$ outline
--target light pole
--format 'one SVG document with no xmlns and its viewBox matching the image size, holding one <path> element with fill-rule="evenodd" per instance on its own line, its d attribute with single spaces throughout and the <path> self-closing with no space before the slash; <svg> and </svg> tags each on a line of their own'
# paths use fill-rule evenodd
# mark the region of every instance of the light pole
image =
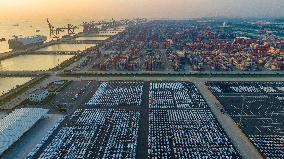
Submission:
<svg viewBox="0 0 284 159">
<path fill-rule="evenodd" d="M 243 110 L 244 105 L 245 101 L 245 96 L 242 95 L 242 104 L 241 108 L 240 121 L 240 126 L 242 126 L 242 122 Z"/>
</svg>

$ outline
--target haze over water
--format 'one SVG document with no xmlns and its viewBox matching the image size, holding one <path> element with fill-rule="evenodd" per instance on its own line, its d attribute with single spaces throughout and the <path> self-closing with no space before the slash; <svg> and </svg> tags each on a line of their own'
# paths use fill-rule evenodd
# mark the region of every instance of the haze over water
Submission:
<svg viewBox="0 0 284 159">
<path fill-rule="evenodd" d="M 10 90 L 16 88 L 17 85 L 21 85 L 31 80 L 33 78 L 29 77 L 11 77 L 3 78 L 5 77 L 0 77 L 0 96 L 6 93 Z"/>
<path fill-rule="evenodd" d="M 12 39 L 14 35 L 18 36 L 20 35 L 25 36 L 40 35 L 44 35 L 48 37 L 48 41 L 52 39 L 49 36 L 49 30 L 48 25 L 45 18 L 41 20 L 14 20 L 10 21 L 6 20 L 0 20 L 0 38 L 5 38 L 6 40 L 7 41 L 0 42 L 0 53 L 11 51 L 9 50 L 8 39 Z M 77 25 L 81 24 L 81 22 L 74 20 L 73 21 L 64 19 L 59 21 L 54 21 L 53 25 L 58 26 L 58 27 L 63 26 L 69 23 L 74 24 L 72 25 Z M 76 31 L 82 31 L 82 29 L 81 28 Z M 37 33 L 36 30 L 41 30 Z M 52 22 L 53 22 L 51 18 L 50 20 Z"/>
<path fill-rule="evenodd" d="M 11 58 L 0 61 L 0 71 L 31 71 L 48 70 L 57 66 L 63 62 L 64 61 L 69 59 L 73 57 L 73 55 L 22 55 Z"/>
</svg>

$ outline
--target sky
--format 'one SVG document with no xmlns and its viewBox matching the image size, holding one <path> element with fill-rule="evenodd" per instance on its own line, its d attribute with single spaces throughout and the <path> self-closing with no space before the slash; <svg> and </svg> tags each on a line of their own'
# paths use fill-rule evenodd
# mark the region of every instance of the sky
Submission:
<svg viewBox="0 0 284 159">
<path fill-rule="evenodd" d="M 186 19 L 204 17 L 284 17 L 284 0 L 0 0 L 0 18 L 9 19 L 40 19 L 49 17 L 55 19 L 102 19 L 117 18 L 117 19 L 138 17 L 158 19 L 160 18 L 179 19 Z"/>
</svg>

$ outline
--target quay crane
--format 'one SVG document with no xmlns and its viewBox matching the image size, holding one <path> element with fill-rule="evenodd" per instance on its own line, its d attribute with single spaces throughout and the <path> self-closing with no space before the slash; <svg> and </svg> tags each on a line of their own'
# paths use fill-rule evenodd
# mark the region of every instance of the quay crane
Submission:
<svg viewBox="0 0 284 159">
<path fill-rule="evenodd" d="M 83 22 L 82 27 L 83 25 L 83 32 L 98 32 L 99 28 L 98 30 L 97 24 L 93 21 L 91 22 Z"/>
<path fill-rule="evenodd" d="M 119 25 L 119 23 L 113 19 L 110 20 L 112 21 L 100 21 L 94 22 L 96 21 L 87 22 L 83 22 L 82 27 L 83 25 L 83 32 L 97 32 L 101 30 L 105 30 L 106 29 L 115 27 Z"/>
<path fill-rule="evenodd" d="M 59 34 L 62 32 L 65 32 L 67 30 L 68 35 L 70 35 L 75 34 L 75 30 L 79 28 L 78 27 L 71 24 L 68 24 L 67 27 L 63 27 L 55 28 L 50 22 L 48 18 L 47 17 L 47 22 L 49 27 L 50 33 L 50 37 L 55 38 L 59 38 Z"/>
</svg>

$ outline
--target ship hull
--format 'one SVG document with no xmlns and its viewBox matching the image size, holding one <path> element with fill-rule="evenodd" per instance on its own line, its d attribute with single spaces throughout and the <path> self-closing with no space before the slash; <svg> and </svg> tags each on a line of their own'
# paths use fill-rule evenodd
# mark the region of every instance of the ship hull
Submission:
<svg viewBox="0 0 284 159">
<path fill-rule="evenodd" d="M 35 35 L 37 36 L 25 37 L 19 37 L 15 36 L 14 39 L 10 39 L 8 42 L 9 46 L 10 49 L 15 50 L 27 49 L 27 48 L 40 45 L 44 43 L 47 39 L 47 37 L 45 36 L 39 35 Z"/>
</svg>

